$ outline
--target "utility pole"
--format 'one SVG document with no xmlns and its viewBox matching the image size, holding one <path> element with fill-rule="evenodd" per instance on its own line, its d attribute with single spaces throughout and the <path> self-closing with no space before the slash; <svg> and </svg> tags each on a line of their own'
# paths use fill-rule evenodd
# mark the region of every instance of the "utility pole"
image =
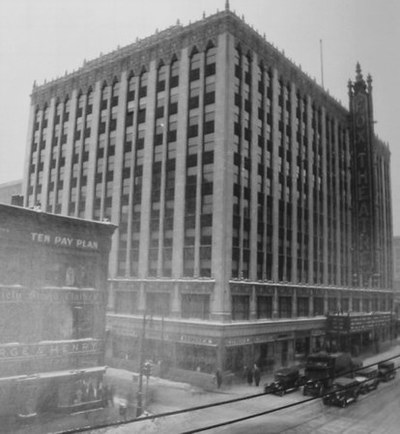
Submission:
<svg viewBox="0 0 400 434">
<path fill-rule="evenodd" d="M 146 317 L 146 312 L 143 313 L 142 325 L 141 336 L 140 340 L 139 367 L 139 380 L 137 396 L 137 404 L 136 417 L 138 417 L 142 414 L 143 408 L 143 376 L 144 354 L 144 343 L 145 339 Z"/>
</svg>

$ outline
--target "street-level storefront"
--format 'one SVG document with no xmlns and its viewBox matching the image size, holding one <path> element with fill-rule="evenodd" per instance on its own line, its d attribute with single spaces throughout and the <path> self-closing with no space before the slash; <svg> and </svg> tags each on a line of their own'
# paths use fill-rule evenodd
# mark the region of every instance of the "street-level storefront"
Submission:
<svg viewBox="0 0 400 434">
<path fill-rule="evenodd" d="M 140 361 L 140 337 L 144 335 L 143 347 L 143 359 L 152 361 L 155 366 L 159 365 L 186 370 L 213 374 L 216 369 L 237 374 L 242 373 L 245 366 L 252 366 L 256 363 L 263 371 L 271 371 L 283 366 L 288 366 L 301 361 L 312 349 L 317 349 L 323 346 L 325 333 L 325 319 L 281 321 L 277 322 L 267 321 L 252 325 L 246 324 L 207 324 L 195 326 L 182 320 L 152 317 L 148 322 L 137 316 L 110 314 L 108 316 L 108 326 L 110 330 L 110 348 L 108 352 L 109 364 L 134 370 L 138 369 Z M 144 334 L 142 328 L 145 323 Z"/>
</svg>

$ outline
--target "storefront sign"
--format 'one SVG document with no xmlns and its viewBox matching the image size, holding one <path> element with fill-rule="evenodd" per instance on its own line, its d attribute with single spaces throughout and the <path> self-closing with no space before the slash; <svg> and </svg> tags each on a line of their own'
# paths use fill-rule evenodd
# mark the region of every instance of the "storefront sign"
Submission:
<svg viewBox="0 0 400 434">
<path fill-rule="evenodd" d="M 86 304 L 101 303 L 105 302 L 105 294 L 95 290 L 62 290 L 53 288 L 49 289 L 41 289 L 33 290 L 21 288 L 0 287 L 0 303 L 5 302 L 39 302 L 62 303 L 82 303 Z"/>
<path fill-rule="evenodd" d="M 207 337 L 198 336 L 190 335 L 180 335 L 179 338 L 179 342 L 184 343 L 188 343 L 192 344 L 201 345 L 216 346 L 216 343 L 214 339 Z"/>
<path fill-rule="evenodd" d="M 346 332 L 367 331 L 377 327 L 382 326 L 389 325 L 391 320 L 391 314 L 385 314 L 379 315 L 373 314 L 371 315 L 359 315 L 355 316 L 339 315 L 334 315 L 328 316 L 327 323 L 327 329 L 329 333 L 336 332 Z"/>
<path fill-rule="evenodd" d="M 94 250 L 98 250 L 98 242 L 94 240 L 86 239 L 82 239 L 64 236 L 60 235 L 56 235 L 43 233 L 31 232 L 31 240 L 38 243 L 64 247 L 69 247 L 81 249 Z"/>
<path fill-rule="evenodd" d="M 103 344 L 101 340 L 88 340 L 86 341 L 52 342 L 36 344 L 4 344 L 0 345 L 0 362 L 3 360 L 13 359 L 42 358 L 64 357 L 70 355 L 75 355 L 91 353 L 97 353 L 102 350 Z"/>
<path fill-rule="evenodd" d="M 248 345 L 253 343 L 253 337 L 235 337 L 233 338 L 229 338 L 225 340 L 225 345 L 227 346 L 231 346 Z"/>
</svg>

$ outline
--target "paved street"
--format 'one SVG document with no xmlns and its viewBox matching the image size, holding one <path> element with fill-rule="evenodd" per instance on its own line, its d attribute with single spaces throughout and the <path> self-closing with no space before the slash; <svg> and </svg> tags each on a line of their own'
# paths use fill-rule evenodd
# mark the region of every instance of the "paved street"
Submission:
<svg viewBox="0 0 400 434">
<path fill-rule="evenodd" d="M 357 402 L 344 409 L 324 406 L 320 399 L 281 411 L 249 419 L 245 421 L 205 431 L 209 433 L 285 433 L 289 434 L 300 433 L 346 433 L 350 434 L 373 433 L 398 433 L 400 424 L 400 374 L 394 381 L 381 384 L 377 390 L 359 398 Z M 94 434 L 181 433 L 243 417 L 304 400 L 302 393 L 298 391 L 282 396 L 266 395 L 255 398 L 193 412 L 89 431 Z M 147 409 L 153 414 L 157 414 L 252 395 L 262 391 L 262 387 L 249 386 L 245 384 L 236 385 L 211 392 L 203 392 L 186 384 L 170 382 L 154 378 L 150 381 L 157 390 L 156 399 Z M 40 427 L 31 426 L 26 429 L 22 428 L 11 432 L 38 434 L 61 431 L 69 428 L 121 420 L 117 406 L 97 415 L 76 415 L 42 423 Z M 116 382 L 121 395 L 116 397 L 116 405 L 121 397 L 129 394 L 132 380 L 132 372 L 110 369 L 107 374 L 108 380 Z M 379 360 L 400 354 L 400 344 L 385 352 L 364 359 L 364 365 L 375 363 Z M 131 408 L 127 415 L 130 419 L 135 413 Z M 272 378 L 264 376 L 261 385 Z M 400 366 L 400 358 L 395 362 Z"/>
<path fill-rule="evenodd" d="M 394 381 L 387 383 L 382 383 L 377 390 L 361 397 L 357 402 L 344 409 L 324 406 L 320 399 L 285 410 L 251 419 L 247 421 L 205 431 L 211 433 L 285 433 L 289 434 L 300 433 L 346 433 L 350 434 L 373 433 L 398 433 L 400 424 L 400 381 L 399 376 Z M 140 433 L 182 433 L 233 419 L 244 417 L 288 404 L 298 402 L 304 399 L 300 391 L 280 397 L 268 395 L 231 404 L 179 415 L 141 422 L 137 422 L 123 426 L 102 430 L 92 431 L 98 433 L 117 434 Z M 240 385 L 227 390 L 223 393 L 194 396 L 181 408 L 238 397 L 248 394 L 256 393 L 257 388 Z M 364 359 L 364 365 L 370 364 L 387 357 L 400 353 L 400 347 L 398 346 L 386 352 Z M 152 409 L 156 413 L 177 409 L 176 404 L 168 407 L 168 402 L 155 404 Z"/>
</svg>

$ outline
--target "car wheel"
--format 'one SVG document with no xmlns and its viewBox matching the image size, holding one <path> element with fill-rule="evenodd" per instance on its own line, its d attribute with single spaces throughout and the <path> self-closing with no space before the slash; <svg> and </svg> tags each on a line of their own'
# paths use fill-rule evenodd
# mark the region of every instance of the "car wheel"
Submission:
<svg viewBox="0 0 400 434">
<path fill-rule="evenodd" d="M 345 400 L 341 402 L 341 407 L 344 408 L 345 408 L 347 404 Z"/>
<path fill-rule="evenodd" d="M 281 397 L 284 396 L 285 392 L 285 390 L 281 390 L 279 393 L 279 394 Z"/>
</svg>

